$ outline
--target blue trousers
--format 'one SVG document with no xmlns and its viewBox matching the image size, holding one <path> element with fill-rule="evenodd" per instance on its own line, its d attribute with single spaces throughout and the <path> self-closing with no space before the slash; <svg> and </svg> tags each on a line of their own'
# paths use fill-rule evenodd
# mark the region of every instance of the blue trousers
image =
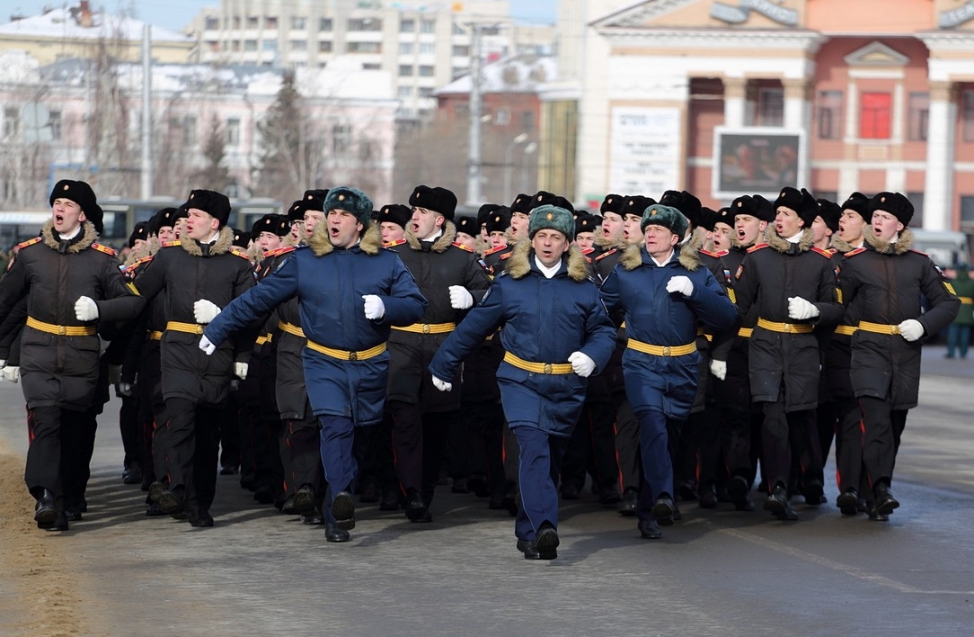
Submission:
<svg viewBox="0 0 974 637">
<path fill-rule="evenodd" d="M 968 325 L 960 325 L 953 323 L 949 326 L 948 335 L 948 344 L 947 353 L 948 357 L 954 357 L 955 349 L 959 349 L 960 358 L 966 358 L 970 342 L 971 331 L 972 327 Z M 962 308 L 962 311 L 969 311 Z"/>
<path fill-rule="evenodd" d="M 519 426 L 512 429 L 519 444 L 519 484 L 521 503 L 515 521 L 515 534 L 518 539 L 533 541 L 539 528 L 546 522 L 557 529 L 558 521 L 558 493 L 556 488 L 561 462 L 570 438 L 552 436 L 543 430 L 528 426 Z"/>
<path fill-rule="evenodd" d="M 667 428 L 668 420 L 665 414 L 656 410 L 651 410 L 635 415 L 639 425 L 639 439 L 643 473 L 637 508 L 637 517 L 641 520 L 649 520 L 655 500 L 663 494 L 673 497 L 673 465 Z"/>
<path fill-rule="evenodd" d="M 352 419 L 348 417 L 330 416 L 319 416 L 320 430 L 320 451 L 323 469 L 328 486 L 323 505 L 323 512 L 330 523 L 336 522 L 331 512 L 332 504 L 335 494 L 352 488 L 357 475 L 358 467 L 353 453 L 354 431 L 354 424 Z"/>
</svg>

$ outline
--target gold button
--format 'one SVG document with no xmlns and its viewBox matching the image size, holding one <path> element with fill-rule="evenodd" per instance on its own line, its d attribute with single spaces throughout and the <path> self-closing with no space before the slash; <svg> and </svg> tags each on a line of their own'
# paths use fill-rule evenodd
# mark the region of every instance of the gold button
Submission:
<svg viewBox="0 0 974 637">
<path fill-rule="evenodd" d="M 552 372 L 552 365 L 549 363 L 545 363 L 543 366 L 543 373 L 546 374 L 551 374 Z"/>
<path fill-rule="evenodd" d="M 430 332 L 430 325 L 428 324 L 423 324 L 422 327 L 422 333 L 425 334 L 429 334 Z"/>
<path fill-rule="evenodd" d="M 354 351 L 350 351 L 348 355 L 348 360 L 351 361 L 357 361 L 358 357 L 358 353 Z"/>
<path fill-rule="evenodd" d="M 663 356 L 670 356 L 670 347 L 668 346 L 664 346 L 663 349 Z"/>
<path fill-rule="evenodd" d="M 786 333 L 790 333 L 792 330 L 792 325 L 790 324 L 785 323 L 784 326 L 784 332 Z"/>
<path fill-rule="evenodd" d="M 58 334 L 62 336 L 66 335 L 67 331 L 67 330 L 66 326 L 58 326 Z"/>
</svg>

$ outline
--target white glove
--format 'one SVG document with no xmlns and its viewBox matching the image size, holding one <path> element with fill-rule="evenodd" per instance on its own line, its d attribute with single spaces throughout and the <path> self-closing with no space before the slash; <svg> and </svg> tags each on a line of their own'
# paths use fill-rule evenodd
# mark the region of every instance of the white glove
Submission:
<svg viewBox="0 0 974 637">
<path fill-rule="evenodd" d="M 819 316 L 820 312 L 818 308 L 808 301 L 800 297 L 789 297 L 788 301 L 789 307 L 788 314 L 791 319 L 800 320 L 806 320 Z"/>
<path fill-rule="evenodd" d="M 916 319 L 907 319 L 899 324 L 898 326 L 900 333 L 906 341 L 913 342 L 919 340 L 924 334 L 924 328 Z"/>
<path fill-rule="evenodd" d="M 727 362 L 718 360 L 711 360 L 710 365 L 710 370 L 713 375 L 718 379 L 722 381 L 726 379 L 727 367 Z"/>
<path fill-rule="evenodd" d="M 385 307 L 381 298 L 376 295 L 363 295 L 364 305 L 364 313 L 366 318 L 370 320 L 377 320 L 382 318 L 385 313 Z"/>
<path fill-rule="evenodd" d="M 99 315 L 97 305 L 94 300 L 86 296 L 81 296 L 76 302 L 74 307 L 77 320 L 82 321 L 93 321 L 97 319 Z"/>
<path fill-rule="evenodd" d="M 690 296 L 693 291 L 693 283 L 687 276 L 676 276 L 669 279 L 666 287 L 667 293 L 679 293 L 685 296 Z"/>
<path fill-rule="evenodd" d="M 221 308 L 220 308 L 210 301 L 203 299 L 194 302 L 194 316 L 197 323 L 202 324 L 208 324 L 221 312 Z"/>
<path fill-rule="evenodd" d="M 248 364 L 241 362 L 234 362 L 234 374 L 237 378 L 242 379 L 246 379 L 248 370 Z"/>
<path fill-rule="evenodd" d="M 470 292 L 465 287 L 457 285 L 449 286 L 449 292 L 452 309 L 465 310 L 473 306 L 474 300 Z"/>
<path fill-rule="evenodd" d="M 593 359 L 592 359 L 587 355 L 579 351 L 575 351 L 568 356 L 568 360 L 571 364 L 574 372 L 581 377 L 588 377 L 594 372 L 596 365 Z"/>
<path fill-rule="evenodd" d="M 0 372 L 4 380 L 17 384 L 20 378 L 19 366 L 9 366 L 3 368 Z"/>
<path fill-rule="evenodd" d="M 447 392 L 452 391 L 452 383 L 442 380 L 432 375 L 432 381 L 435 388 L 440 391 Z"/>
<path fill-rule="evenodd" d="M 201 350 L 208 355 L 212 355 L 217 347 L 212 343 L 211 343 L 205 335 L 202 335 L 198 346 Z"/>
</svg>

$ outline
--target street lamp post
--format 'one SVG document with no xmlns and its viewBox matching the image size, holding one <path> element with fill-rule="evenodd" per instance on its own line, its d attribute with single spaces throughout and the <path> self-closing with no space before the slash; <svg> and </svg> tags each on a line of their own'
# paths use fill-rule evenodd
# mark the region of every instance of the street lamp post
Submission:
<svg viewBox="0 0 974 637">
<path fill-rule="evenodd" d="M 508 205 L 512 198 L 511 190 L 512 172 L 512 158 L 513 150 L 517 145 L 525 142 L 528 137 L 528 133 L 521 133 L 514 138 L 507 146 L 505 151 L 504 170 L 504 188 L 503 192 L 504 196 L 504 205 Z"/>
</svg>

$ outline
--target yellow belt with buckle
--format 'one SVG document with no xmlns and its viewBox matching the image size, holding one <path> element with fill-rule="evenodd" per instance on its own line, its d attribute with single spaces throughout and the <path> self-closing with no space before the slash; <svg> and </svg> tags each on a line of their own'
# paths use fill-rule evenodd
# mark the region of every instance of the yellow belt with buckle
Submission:
<svg viewBox="0 0 974 637">
<path fill-rule="evenodd" d="M 166 331 L 174 331 L 199 335 L 203 334 L 206 325 L 198 324 L 194 324 L 171 321 L 168 321 L 166 327 Z"/>
<path fill-rule="evenodd" d="M 740 327 L 737 336 L 745 338 L 751 338 L 753 332 L 753 328 Z"/>
<path fill-rule="evenodd" d="M 647 354 L 658 356 L 665 356 L 667 357 L 689 355 L 697 350 L 696 343 L 694 342 L 685 345 L 673 346 L 662 346 L 645 343 L 629 337 L 627 344 L 627 348 Z"/>
<path fill-rule="evenodd" d="M 359 361 L 368 359 L 379 355 L 386 351 L 386 343 L 382 343 L 369 349 L 361 351 L 349 351 L 331 348 L 325 346 L 315 342 L 308 340 L 306 347 L 330 357 L 345 361 Z"/>
<path fill-rule="evenodd" d="M 759 318 L 756 324 L 760 327 L 767 330 L 782 333 L 789 333 L 808 334 L 812 333 L 814 329 L 812 325 L 806 324 L 779 323 Z"/>
<path fill-rule="evenodd" d="M 300 327 L 284 321 L 280 321 L 279 324 L 279 328 L 284 332 L 297 336 L 301 338 L 306 338 L 302 328 Z"/>
<path fill-rule="evenodd" d="M 456 323 L 426 324 L 417 324 L 402 327 L 392 326 L 394 330 L 425 334 L 439 334 L 453 332 L 456 328 Z"/>
<path fill-rule="evenodd" d="M 901 333 L 898 325 L 894 325 L 880 324 L 863 321 L 859 321 L 858 329 L 868 332 L 886 335 L 898 335 Z"/>
<path fill-rule="evenodd" d="M 162 331 L 149 331 L 147 335 L 149 340 L 161 340 L 163 333 Z"/>
<path fill-rule="evenodd" d="M 40 331 L 56 335 L 65 336 L 94 336 L 97 332 L 96 326 L 66 326 L 51 324 L 37 320 L 32 317 L 28 317 L 26 323 L 27 326 Z"/>
<path fill-rule="evenodd" d="M 974 298 L 970 297 L 961 296 L 957 298 L 959 298 L 962 304 L 974 304 Z"/>
<path fill-rule="evenodd" d="M 541 374 L 556 374 L 560 375 L 573 373 L 573 369 L 571 363 L 542 363 L 526 361 L 518 357 L 510 352 L 506 352 L 503 360 L 515 367 L 529 372 Z"/>
<path fill-rule="evenodd" d="M 852 336 L 858 329 L 856 326 L 844 325 L 837 325 L 834 331 L 837 334 L 848 336 Z"/>
</svg>

